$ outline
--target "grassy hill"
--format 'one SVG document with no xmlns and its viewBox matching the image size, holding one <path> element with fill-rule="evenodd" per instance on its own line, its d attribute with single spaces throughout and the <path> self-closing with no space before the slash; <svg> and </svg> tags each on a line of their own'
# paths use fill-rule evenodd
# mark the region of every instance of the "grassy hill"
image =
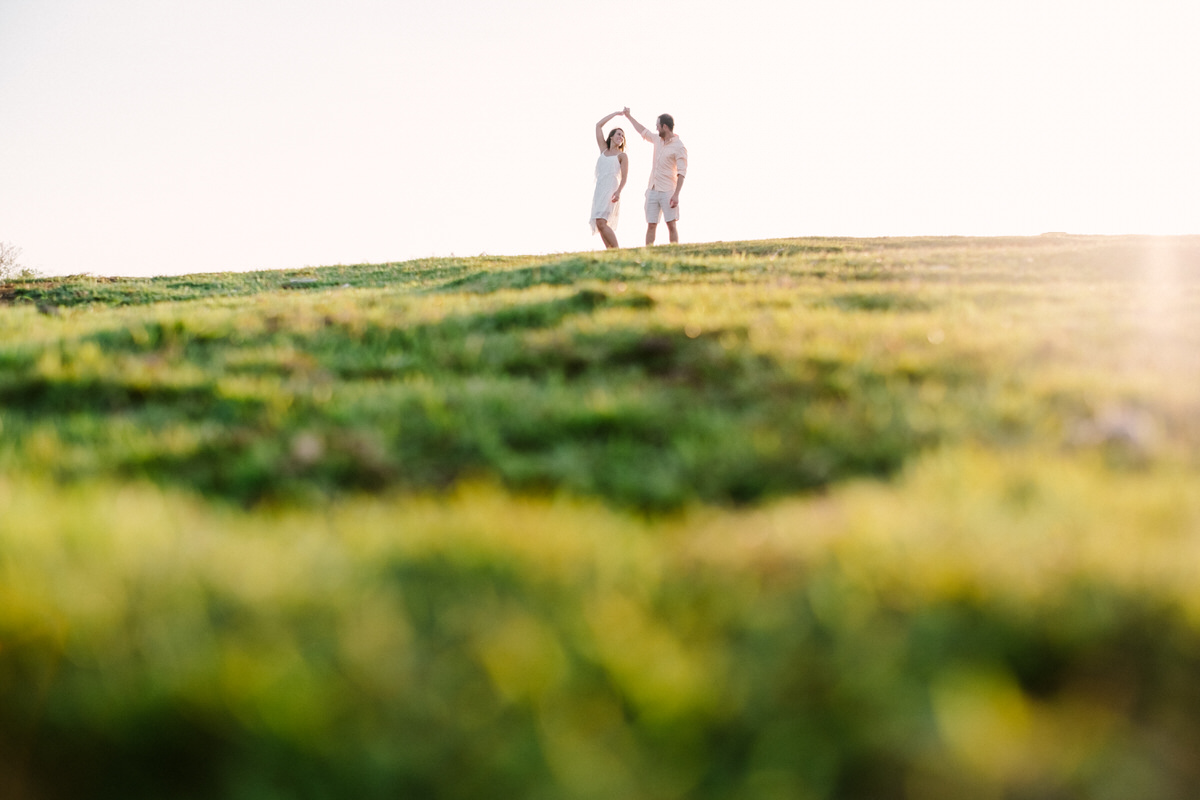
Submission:
<svg viewBox="0 0 1200 800">
<path fill-rule="evenodd" d="M 1031 238 L 789 239 L 534 257 L 489 257 L 148 279 L 63 278 L 0 283 L 0 797 L 38 797 L 1021 798 L 1187 798 L 1200 780 L 1200 581 L 1200 238 L 1046 236 Z"/>
</svg>

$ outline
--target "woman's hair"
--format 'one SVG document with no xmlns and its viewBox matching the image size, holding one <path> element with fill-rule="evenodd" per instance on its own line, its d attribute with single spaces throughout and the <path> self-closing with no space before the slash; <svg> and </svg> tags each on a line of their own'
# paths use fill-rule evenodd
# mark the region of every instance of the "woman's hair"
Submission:
<svg viewBox="0 0 1200 800">
<path fill-rule="evenodd" d="M 620 127 L 616 127 L 610 131 L 606 140 L 606 148 L 612 148 L 612 138 L 615 132 L 620 131 L 624 135 L 624 131 Z M 624 142 L 617 148 L 624 152 Z"/>
</svg>

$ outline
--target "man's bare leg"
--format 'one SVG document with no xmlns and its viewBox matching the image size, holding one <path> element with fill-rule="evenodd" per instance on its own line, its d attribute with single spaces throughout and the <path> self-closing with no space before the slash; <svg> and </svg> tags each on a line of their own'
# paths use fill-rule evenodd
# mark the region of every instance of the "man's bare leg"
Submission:
<svg viewBox="0 0 1200 800">
<path fill-rule="evenodd" d="M 653 245 L 655 240 L 657 223 L 648 223 L 646 237 L 646 245 L 648 246 Z"/>
<path fill-rule="evenodd" d="M 677 244 L 678 242 L 678 235 L 676 221 L 668 221 L 666 224 L 668 228 L 670 243 Z"/>
<path fill-rule="evenodd" d="M 619 247 L 615 233 L 604 219 L 597 218 L 595 221 L 598 231 L 606 247 L 610 249 Z"/>
</svg>

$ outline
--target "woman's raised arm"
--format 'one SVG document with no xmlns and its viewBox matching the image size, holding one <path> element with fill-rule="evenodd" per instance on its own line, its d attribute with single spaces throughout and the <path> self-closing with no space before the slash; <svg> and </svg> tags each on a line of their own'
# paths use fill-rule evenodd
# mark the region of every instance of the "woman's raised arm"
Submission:
<svg viewBox="0 0 1200 800">
<path fill-rule="evenodd" d="M 598 145 L 601 151 L 604 151 L 607 147 L 605 139 L 602 130 L 603 125 L 615 117 L 619 116 L 624 112 L 614 112 L 601 119 L 596 125 L 596 136 Z"/>
</svg>

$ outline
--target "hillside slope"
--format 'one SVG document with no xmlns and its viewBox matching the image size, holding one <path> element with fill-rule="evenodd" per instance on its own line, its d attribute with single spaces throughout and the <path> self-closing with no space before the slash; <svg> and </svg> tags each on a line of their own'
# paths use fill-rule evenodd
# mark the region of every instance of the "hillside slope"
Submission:
<svg viewBox="0 0 1200 800">
<path fill-rule="evenodd" d="M 1200 777 L 1193 755 L 1200 742 L 1200 596 L 1193 572 L 1200 546 L 1200 239 L 1050 236 L 1033 238 L 793 239 L 531 257 L 459 259 L 151 279 L 70 278 L 16 281 L 0 286 L 0 797 L 111 797 L 946 798 L 1189 798 Z"/>
</svg>

